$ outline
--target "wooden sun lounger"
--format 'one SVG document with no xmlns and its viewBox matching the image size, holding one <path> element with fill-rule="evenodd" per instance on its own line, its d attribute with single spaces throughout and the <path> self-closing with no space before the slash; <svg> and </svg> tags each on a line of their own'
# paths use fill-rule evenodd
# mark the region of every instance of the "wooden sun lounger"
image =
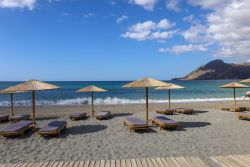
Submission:
<svg viewBox="0 0 250 167">
<path fill-rule="evenodd" d="M 175 112 L 185 114 L 193 114 L 194 110 L 193 109 L 185 108 L 175 108 Z"/>
<path fill-rule="evenodd" d="M 179 123 L 176 121 L 170 119 L 164 116 L 157 116 L 152 119 L 152 124 L 154 124 L 160 126 L 161 131 L 163 129 L 177 129 L 179 127 Z"/>
<path fill-rule="evenodd" d="M 29 120 L 30 116 L 30 114 L 18 114 L 20 115 L 11 116 L 10 119 L 11 122 L 17 122 L 23 120 Z"/>
<path fill-rule="evenodd" d="M 99 112 L 95 115 L 96 119 L 101 120 L 110 118 L 111 114 L 111 112 L 109 111 L 102 111 L 100 112 Z"/>
<path fill-rule="evenodd" d="M 239 111 L 238 116 L 239 121 L 241 118 L 244 119 L 250 119 L 250 112 L 240 112 Z"/>
<path fill-rule="evenodd" d="M 249 108 L 247 107 L 237 107 L 235 111 L 236 112 L 240 112 L 249 111 Z M 234 112 L 234 108 L 228 108 L 224 107 L 220 109 L 223 111 L 227 111 Z"/>
<path fill-rule="evenodd" d="M 128 126 L 128 127 L 131 133 L 132 130 L 136 131 L 137 130 L 147 130 L 149 128 L 148 124 L 144 121 L 134 116 L 129 116 L 131 117 L 126 117 L 124 121 L 124 126 Z"/>
<path fill-rule="evenodd" d="M 0 135 L 5 136 L 12 136 L 23 135 L 25 132 L 26 131 L 31 128 L 32 122 L 33 121 L 19 121 L 19 122 L 12 124 L 11 124 L 8 126 L 4 128 L 0 129 Z"/>
<path fill-rule="evenodd" d="M 49 136 L 60 135 L 61 131 L 65 129 L 66 129 L 67 123 L 66 121 L 52 121 L 50 122 L 45 126 L 39 130 L 39 134 L 42 136 Z"/>
<path fill-rule="evenodd" d="M 0 122 L 5 122 L 9 120 L 9 115 L 0 115 Z"/>
<path fill-rule="evenodd" d="M 161 110 L 157 110 L 156 113 L 161 114 L 168 115 L 172 115 L 174 113 L 175 109 L 171 108 L 169 109 Z"/>
<path fill-rule="evenodd" d="M 87 116 L 85 112 L 81 112 L 83 113 L 74 113 L 69 116 L 71 120 L 81 120 L 86 118 Z"/>
</svg>

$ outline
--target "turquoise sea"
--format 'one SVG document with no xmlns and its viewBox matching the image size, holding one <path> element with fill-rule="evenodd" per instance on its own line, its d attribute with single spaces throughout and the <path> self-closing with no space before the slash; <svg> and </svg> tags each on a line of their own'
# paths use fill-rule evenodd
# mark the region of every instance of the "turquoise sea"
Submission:
<svg viewBox="0 0 250 167">
<path fill-rule="evenodd" d="M 55 81 L 51 82 L 47 82 L 60 86 L 60 89 L 48 91 L 41 91 L 37 92 L 37 105 L 78 105 L 83 104 L 90 103 L 90 93 L 76 93 L 75 91 L 83 87 L 90 85 L 95 85 L 106 89 L 109 91 L 102 93 L 95 93 L 95 103 L 100 104 L 117 104 L 140 103 L 144 103 L 145 91 L 144 89 L 124 88 L 121 87 L 130 81 Z M 173 102 L 181 102 L 204 101 L 213 101 L 232 100 L 233 90 L 231 89 L 224 89 L 220 88 L 220 86 L 227 83 L 232 82 L 232 80 L 218 80 L 214 81 L 165 81 L 180 85 L 185 87 L 185 89 L 176 90 L 172 90 L 172 96 Z M 166 102 L 168 97 L 167 92 L 163 90 L 159 91 L 152 88 L 149 95 L 150 102 L 159 103 Z M 20 106 L 25 106 L 31 104 L 31 93 L 30 92 L 26 93 L 14 94 L 15 105 Z M 10 96 L 3 93 L 0 97 L 0 106 L 8 106 L 9 102 Z M 21 82 L 0 82 L 0 90 L 20 83 Z M 239 100 L 242 100 L 245 94 L 245 92 L 250 90 L 250 88 L 244 89 L 237 89 L 237 96 Z"/>
</svg>

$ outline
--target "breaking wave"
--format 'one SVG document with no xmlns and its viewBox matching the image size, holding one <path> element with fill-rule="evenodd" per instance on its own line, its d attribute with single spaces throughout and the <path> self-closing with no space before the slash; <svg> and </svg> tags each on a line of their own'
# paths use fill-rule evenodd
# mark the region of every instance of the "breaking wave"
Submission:
<svg viewBox="0 0 250 167">
<path fill-rule="evenodd" d="M 91 98 L 76 98 L 72 99 L 63 99 L 54 101 L 42 100 L 38 100 L 36 101 L 36 105 L 76 105 L 91 104 Z M 100 104 L 105 105 L 112 104 L 136 104 L 145 103 L 145 99 L 130 99 L 114 97 L 108 97 L 104 99 L 100 98 L 95 99 L 95 104 Z M 171 99 L 171 102 L 177 103 L 190 102 L 198 102 L 227 101 L 233 100 L 233 98 L 191 98 L 189 99 Z M 20 101 L 15 101 L 14 104 L 16 106 L 31 106 L 32 102 L 31 100 L 22 100 Z M 167 103 L 168 101 L 169 100 L 163 99 L 149 99 L 149 103 Z M 11 102 L 7 101 L 0 101 L 0 106 L 9 106 Z M 243 98 L 244 97 L 240 97 L 236 99 L 238 100 L 242 100 Z"/>
</svg>

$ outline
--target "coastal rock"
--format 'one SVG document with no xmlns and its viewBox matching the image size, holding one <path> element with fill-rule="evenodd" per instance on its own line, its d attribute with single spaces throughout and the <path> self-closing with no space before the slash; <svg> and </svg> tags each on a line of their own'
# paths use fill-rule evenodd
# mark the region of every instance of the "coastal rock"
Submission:
<svg viewBox="0 0 250 167">
<path fill-rule="evenodd" d="M 180 78 L 175 78 L 175 80 L 215 80 L 234 79 L 241 79 L 250 78 L 250 63 L 235 64 L 231 64 L 223 62 L 222 60 L 213 60 L 206 64 L 193 71 L 184 77 Z"/>
</svg>

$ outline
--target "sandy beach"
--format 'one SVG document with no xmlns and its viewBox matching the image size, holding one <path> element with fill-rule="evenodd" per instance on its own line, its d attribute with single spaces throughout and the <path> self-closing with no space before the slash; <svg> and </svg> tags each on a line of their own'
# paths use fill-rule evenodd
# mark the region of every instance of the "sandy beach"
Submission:
<svg viewBox="0 0 250 167">
<path fill-rule="evenodd" d="M 250 146 L 249 140 L 250 136 L 250 130 L 249 121 L 243 120 L 237 120 L 236 115 L 231 112 L 220 111 L 219 107 L 228 107 L 232 106 L 232 101 L 225 102 L 207 102 L 179 103 L 171 105 L 174 107 L 187 107 L 196 109 L 194 115 L 187 115 L 177 114 L 166 116 L 180 122 L 181 126 L 180 130 L 160 130 L 160 127 L 151 126 L 149 132 L 130 132 L 123 124 L 124 117 L 134 114 L 143 119 L 145 118 L 145 104 L 115 105 L 96 105 L 96 111 L 112 111 L 112 119 L 100 121 L 90 118 L 86 120 L 72 121 L 68 118 L 69 113 L 80 112 L 86 112 L 90 115 L 90 105 L 76 106 L 41 106 L 37 107 L 37 121 L 38 127 L 41 127 L 47 122 L 51 120 L 66 120 L 68 123 L 68 128 L 62 133 L 60 137 L 44 138 L 30 131 L 22 137 L 10 138 L 0 137 L 0 163 L 35 162 L 39 162 L 57 160 L 90 160 L 113 159 L 140 158 L 180 156 L 198 156 L 207 164 L 211 166 L 217 166 L 208 157 L 220 155 L 250 154 L 249 150 Z M 164 109 L 168 104 L 150 104 L 150 117 L 157 115 L 154 111 L 158 109 Z M 31 107 L 15 107 L 15 113 L 31 113 Z M 5 107 L 0 107 L 1 114 L 9 113 L 9 108 Z M 248 101 L 238 103 L 238 106 L 250 106 Z M 0 128 L 1 128 L 10 123 L 1 123 Z"/>
</svg>

